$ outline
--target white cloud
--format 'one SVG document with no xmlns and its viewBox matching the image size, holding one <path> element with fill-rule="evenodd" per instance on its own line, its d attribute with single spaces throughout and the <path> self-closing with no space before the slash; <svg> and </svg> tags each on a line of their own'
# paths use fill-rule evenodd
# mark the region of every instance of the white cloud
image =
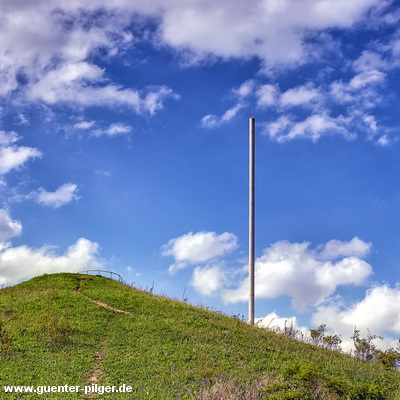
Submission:
<svg viewBox="0 0 400 400">
<path fill-rule="evenodd" d="M 349 85 L 352 90 L 358 90 L 367 86 L 372 85 L 379 84 L 385 82 L 386 77 L 384 73 L 376 70 L 371 70 L 369 71 L 365 71 L 360 73 L 356 75 L 350 80 Z"/>
<path fill-rule="evenodd" d="M 73 201 L 79 199 L 76 193 L 78 188 L 77 184 L 68 183 L 61 186 L 54 192 L 49 192 L 42 188 L 40 188 L 36 195 L 36 201 L 40 204 L 54 208 L 58 208 Z"/>
<path fill-rule="evenodd" d="M 93 129 L 97 123 L 94 121 L 82 121 L 73 125 L 74 128 L 81 130 L 92 130 L 92 135 L 97 137 L 101 136 L 105 136 L 112 137 L 122 135 L 131 132 L 133 129 L 133 127 L 124 123 L 120 122 L 110 124 L 107 128 L 99 129 Z"/>
<path fill-rule="evenodd" d="M 214 128 L 219 126 L 232 120 L 239 112 L 241 110 L 247 106 L 247 98 L 253 95 L 256 84 L 255 80 L 247 80 L 241 84 L 239 88 L 233 88 L 231 91 L 236 100 L 236 104 L 231 107 L 222 114 L 222 116 L 219 116 L 211 114 L 204 116 L 201 121 L 201 126 L 205 128 Z"/>
<path fill-rule="evenodd" d="M 18 146 L 14 144 L 22 138 L 14 131 L 6 131 L 0 130 L 0 174 L 5 174 L 9 172 L 14 169 L 17 169 L 22 166 L 31 159 L 41 157 L 41 152 L 35 148 L 24 146 Z"/>
<path fill-rule="evenodd" d="M 52 247 L 32 248 L 27 246 L 9 247 L 2 248 L 0 252 L 0 285 L 9 285 L 17 283 L 45 273 L 72 272 L 77 272 L 80 270 L 90 268 L 101 268 L 101 261 L 96 257 L 99 250 L 99 245 L 84 238 L 79 238 L 75 244 L 71 245 L 63 255 L 56 255 Z"/>
<path fill-rule="evenodd" d="M 12 220 L 10 216 L 8 211 L 5 209 L 0 209 L 0 241 L 8 240 L 9 239 L 13 237 L 18 236 L 22 233 L 22 225 L 19 221 L 15 220 Z"/>
<path fill-rule="evenodd" d="M 244 106 L 245 105 L 241 103 L 237 103 L 236 105 L 230 108 L 220 117 L 210 114 L 203 117 L 201 121 L 201 126 L 205 128 L 214 128 L 219 126 L 233 119 L 237 114 Z"/>
<path fill-rule="evenodd" d="M 221 123 L 221 119 L 217 116 L 212 114 L 208 114 L 201 119 L 201 126 L 205 128 L 214 128 L 220 125 Z"/>
<path fill-rule="evenodd" d="M 389 137 L 385 134 L 378 138 L 378 141 L 377 139 L 376 144 L 382 146 L 382 147 L 387 146 L 392 143 Z"/>
<path fill-rule="evenodd" d="M 222 287 L 224 283 L 226 273 L 222 267 L 218 265 L 212 265 L 203 267 L 199 266 L 194 269 L 190 283 L 190 284 L 195 290 L 201 294 L 206 296 L 210 296 L 218 292 Z"/>
<path fill-rule="evenodd" d="M 296 122 L 290 119 L 286 116 L 281 116 L 275 121 L 266 125 L 265 128 L 265 133 L 275 140 L 282 143 L 293 139 L 302 138 L 309 139 L 313 141 L 319 140 L 322 136 L 339 133 L 348 138 L 354 137 L 348 132 L 347 125 L 348 121 L 341 116 L 335 118 L 331 117 L 325 113 L 321 114 L 313 114 L 302 121 Z"/>
<path fill-rule="evenodd" d="M 359 73 L 368 73 L 371 71 L 378 71 L 387 70 L 389 67 L 388 61 L 384 60 L 381 54 L 375 51 L 366 50 L 362 52 L 361 56 L 356 59 L 353 63 L 353 69 Z"/>
<path fill-rule="evenodd" d="M 243 99 L 252 95 L 253 94 L 256 83 L 253 79 L 251 79 L 242 83 L 240 87 L 236 89 L 233 89 L 233 93 L 239 98 Z"/>
<path fill-rule="evenodd" d="M 51 105 L 59 103 L 64 103 L 86 107 L 95 106 L 103 106 L 110 107 L 125 106 L 131 108 L 138 114 L 148 113 L 152 115 L 157 111 L 163 108 L 164 99 L 170 98 L 179 99 L 179 96 L 169 88 L 164 86 L 157 86 L 140 91 L 131 89 L 127 89 L 115 84 L 105 84 L 104 71 L 97 66 L 83 62 L 64 64 L 58 69 L 54 69 L 44 75 L 36 82 L 27 89 L 27 96 L 31 101 L 40 100 Z"/>
<path fill-rule="evenodd" d="M 354 237 L 351 241 L 347 242 L 336 240 L 331 240 L 325 244 L 321 246 L 319 257 L 321 259 L 335 259 L 341 257 L 346 257 L 350 256 L 361 257 L 361 258 L 367 256 L 371 250 L 372 244 L 363 241 L 357 237 Z"/>
<path fill-rule="evenodd" d="M 0 130 L 0 146 L 2 146 L 12 144 L 19 140 L 20 138 L 16 132 L 12 131 L 7 132 L 2 130 Z"/>
<path fill-rule="evenodd" d="M 29 159 L 41 157 L 41 152 L 34 148 L 23 146 L 4 146 L 0 148 L 0 174 L 5 174 L 9 172 L 14 169 L 18 168 L 25 164 Z"/>
<path fill-rule="evenodd" d="M 126 88 L 109 81 L 104 70 L 93 63 L 91 57 L 100 48 L 109 58 L 129 46 L 133 35 L 127 31 L 137 8 L 119 3 L 117 7 L 98 1 L 76 4 L 59 0 L 54 3 L 38 2 L 35 7 L 25 2 L 5 7 L 0 4 L 0 13 L 2 17 L 2 24 L 0 28 L 0 56 L 2 60 L 0 67 L 0 96 L 15 95 L 22 103 L 41 101 L 51 105 L 62 103 L 72 106 L 88 107 L 93 106 L 109 107 L 124 106 L 129 107 L 139 114 L 146 113 L 153 114 L 162 108 L 167 98 L 180 98 L 171 89 L 161 85 L 141 90 Z M 104 16 L 100 17 L 97 11 L 102 8 Z"/>
<path fill-rule="evenodd" d="M 380 4 L 377 0 L 363 0 L 350 2 L 329 0 L 317 2 L 308 0 L 264 1 L 257 1 L 250 3 L 238 0 L 228 7 L 219 2 L 203 0 L 194 2 L 179 2 L 164 8 L 160 30 L 163 41 L 175 48 L 188 50 L 192 52 L 194 62 L 211 54 L 224 58 L 239 57 L 249 58 L 253 56 L 258 56 L 268 65 L 281 63 L 290 64 L 304 62 L 308 56 L 305 44 L 307 34 L 332 27 L 350 27 L 366 15 L 366 11 L 372 6 Z"/>
<path fill-rule="evenodd" d="M 313 250 L 308 242 L 300 243 L 290 243 L 286 241 L 281 241 L 275 243 L 265 250 L 263 255 L 255 261 L 255 294 L 257 298 L 276 298 L 282 296 L 290 296 L 293 307 L 297 310 L 304 312 L 310 306 L 316 306 L 326 301 L 334 293 L 339 285 L 362 285 L 372 273 L 372 268 L 368 263 L 355 256 L 348 256 L 338 259 L 341 249 L 335 252 L 332 249 L 332 258 L 327 259 L 327 252 L 321 253 L 325 246 L 319 246 Z M 248 294 L 248 278 L 245 278 L 236 289 L 226 289 L 222 294 L 223 300 L 227 303 L 234 303 L 247 300 Z M 354 252 L 356 247 L 360 248 L 361 244 L 354 239 L 348 243 L 340 242 L 343 248 L 347 248 L 347 253 Z"/>
<path fill-rule="evenodd" d="M 276 86 L 269 84 L 264 84 L 266 85 L 262 85 L 257 89 L 256 93 L 257 99 L 257 105 L 260 107 L 265 107 L 272 106 L 277 104 L 277 100 L 278 90 Z"/>
<path fill-rule="evenodd" d="M 299 86 L 288 90 L 281 95 L 280 100 L 280 105 L 285 108 L 293 107 L 297 106 L 310 107 L 314 107 L 315 103 L 321 100 L 322 96 L 319 90 L 315 88 L 312 84 L 307 84 L 305 85 Z"/>
<path fill-rule="evenodd" d="M 29 125 L 29 120 L 23 113 L 19 113 L 17 117 L 18 119 L 18 124 L 21 125 Z"/>
<path fill-rule="evenodd" d="M 308 38 L 322 37 L 324 30 L 332 28 L 347 28 L 370 18 L 378 19 L 383 9 L 381 0 L 334 1 L 288 0 L 257 0 L 250 3 L 243 0 L 235 1 L 227 7 L 223 1 L 197 0 L 191 2 L 139 1 L 115 0 L 108 3 L 104 0 L 76 1 L 57 0 L 53 2 L 36 1 L 34 6 L 28 2 L 0 3 L 2 19 L 0 30 L 0 96 L 14 95 L 21 102 L 43 102 L 49 105 L 63 104 L 73 107 L 126 107 L 138 114 L 154 114 L 164 107 L 166 101 L 180 98 L 171 88 L 162 85 L 142 88 L 124 87 L 111 80 L 107 70 L 95 64 L 96 56 L 110 58 L 128 51 L 134 52 L 133 44 L 143 40 L 158 46 L 171 46 L 187 62 L 194 63 L 221 58 L 229 60 L 233 58 L 248 59 L 258 58 L 266 72 L 280 72 L 282 68 L 295 66 L 315 59 L 315 47 Z M 353 65 L 355 76 L 346 83 L 338 81 L 331 91 L 341 102 L 356 100 L 364 106 L 376 104 L 375 91 L 364 91 L 385 82 L 385 70 L 397 65 L 398 41 L 393 39 L 389 50 L 377 44 L 373 50 L 365 51 Z M 254 80 L 249 79 L 230 93 L 237 97 L 235 104 L 220 115 L 209 114 L 202 118 L 201 126 L 211 128 L 232 120 L 247 105 L 246 98 L 255 95 L 257 107 L 269 107 L 277 101 L 277 88 L 270 84 L 257 86 Z M 326 110 L 321 110 L 302 125 L 295 127 L 300 133 L 287 136 L 286 140 L 301 136 L 316 140 L 329 130 L 336 131 L 343 125 Z M 320 103 L 323 91 L 309 84 L 288 90 L 280 97 L 280 107 L 287 108 L 301 105 L 310 107 Z M 147 22 L 156 20 L 158 24 L 155 30 L 148 27 Z M 82 123 L 76 129 L 86 129 Z"/>
<path fill-rule="evenodd" d="M 392 288 L 387 285 L 378 285 L 367 290 L 365 297 L 361 300 L 349 306 L 344 306 L 339 302 L 320 306 L 316 312 L 312 315 L 312 323 L 316 325 L 324 323 L 337 334 L 344 338 L 348 338 L 352 335 L 354 328 L 360 329 L 365 337 L 368 333 L 368 329 L 372 334 L 378 335 L 391 334 L 396 336 L 400 335 L 400 290 L 398 287 Z"/>
<path fill-rule="evenodd" d="M 317 1 L 307 0 L 264 1 L 256 0 L 250 4 L 244 0 L 232 2 L 228 8 L 223 1 L 199 0 L 188 2 L 168 2 L 157 0 L 144 2 L 120 0 L 116 1 L 94 0 L 77 1 L 56 0 L 55 2 L 37 1 L 33 4 L 28 2 L 1 3 L 0 8 L 2 19 L 0 42 L 0 54 L 2 58 L 1 90 L 5 95 L 18 87 L 17 76 L 22 70 L 32 81 L 56 61 L 67 64 L 89 60 L 91 55 L 100 47 L 110 56 L 117 54 L 137 39 L 129 30 L 133 18 L 139 14 L 151 18 L 158 17 L 159 25 L 155 36 L 161 44 L 170 46 L 195 62 L 214 56 L 228 59 L 233 57 L 244 58 L 259 57 L 267 67 L 278 64 L 293 64 L 305 62 L 310 56 L 310 47 L 306 44 L 309 34 L 336 27 L 347 28 L 367 17 L 367 11 L 372 7 L 379 9 L 383 0 L 336 1 L 332 0 Z M 136 18 L 136 24 L 143 24 L 143 20 Z M 96 15 L 96 10 L 102 10 L 102 16 Z"/>
<path fill-rule="evenodd" d="M 125 134 L 131 132 L 133 129 L 133 127 L 129 125 L 122 123 L 113 123 L 107 128 L 102 130 L 100 129 L 94 131 L 93 134 L 95 136 L 102 136 L 104 135 L 109 137 L 113 137 Z"/>
<path fill-rule="evenodd" d="M 81 122 L 74 124 L 74 128 L 83 130 L 87 130 L 92 128 L 97 123 L 94 121 L 81 121 Z"/>
<path fill-rule="evenodd" d="M 198 263 L 203 263 L 233 251 L 237 246 L 237 240 L 236 236 L 230 233 L 226 232 L 219 235 L 214 232 L 208 232 L 203 231 L 195 233 L 190 232 L 177 238 L 171 239 L 166 245 L 162 246 L 162 254 L 166 256 L 173 256 L 175 260 L 175 263 L 169 267 L 169 271 L 173 273 L 190 265 Z"/>
</svg>

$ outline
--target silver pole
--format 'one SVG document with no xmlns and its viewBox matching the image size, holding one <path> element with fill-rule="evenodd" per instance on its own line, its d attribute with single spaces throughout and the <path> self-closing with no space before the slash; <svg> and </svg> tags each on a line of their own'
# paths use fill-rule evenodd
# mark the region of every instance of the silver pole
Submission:
<svg viewBox="0 0 400 400">
<path fill-rule="evenodd" d="M 255 244 L 255 118 L 251 117 L 249 120 L 249 318 L 248 322 L 254 326 L 254 308 L 255 268 L 254 262 Z"/>
</svg>

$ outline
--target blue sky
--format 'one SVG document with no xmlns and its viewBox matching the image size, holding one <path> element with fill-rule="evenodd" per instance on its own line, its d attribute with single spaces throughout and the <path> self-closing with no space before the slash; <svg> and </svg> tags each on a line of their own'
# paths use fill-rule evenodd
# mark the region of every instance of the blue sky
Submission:
<svg viewBox="0 0 400 400">
<path fill-rule="evenodd" d="M 329 330 L 349 340 L 354 327 L 385 336 L 384 345 L 391 346 L 400 335 L 400 291 L 398 271 L 400 232 L 397 215 L 400 206 L 399 163 L 400 3 L 392 0 L 241 0 L 145 1 L 64 0 L 4 1 L 0 5 L 0 196 L 0 284 L 11 285 L 43 273 L 101 268 L 121 273 L 126 281 L 154 291 L 232 314 L 247 315 L 248 119 L 253 113 L 256 119 L 256 316 L 268 324 L 282 324 L 288 319 L 302 330 L 326 323 Z"/>
</svg>

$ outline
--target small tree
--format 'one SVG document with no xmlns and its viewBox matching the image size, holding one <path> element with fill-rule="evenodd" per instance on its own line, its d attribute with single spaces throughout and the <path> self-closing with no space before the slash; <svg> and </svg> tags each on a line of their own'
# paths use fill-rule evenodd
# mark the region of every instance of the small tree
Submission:
<svg viewBox="0 0 400 400">
<path fill-rule="evenodd" d="M 310 329 L 310 335 L 312 342 L 313 345 L 320 346 L 324 343 L 324 337 L 326 330 L 326 324 L 322 324 L 316 329 Z"/>
<path fill-rule="evenodd" d="M 341 350 L 340 345 L 342 341 L 339 337 L 339 336 L 335 334 L 336 335 L 331 335 L 324 337 L 323 338 L 324 347 L 325 347 L 330 350 Z"/>
<path fill-rule="evenodd" d="M 378 351 L 373 341 L 375 339 L 383 339 L 383 337 L 376 335 L 371 335 L 368 329 L 368 334 L 367 338 L 360 338 L 360 331 L 355 328 L 352 337 L 355 349 L 354 353 L 357 358 L 365 362 L 369 362 L 375 359 L 378 355 Z"/>
</svg>

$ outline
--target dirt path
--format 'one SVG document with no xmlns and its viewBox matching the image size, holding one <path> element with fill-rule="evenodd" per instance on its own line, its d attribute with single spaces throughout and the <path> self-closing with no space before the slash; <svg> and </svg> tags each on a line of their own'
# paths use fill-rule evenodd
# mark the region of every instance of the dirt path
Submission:
<svg viewBox="0 0 400 400">
<path fill-rule="evenodd" d="M 79 281 L 79 286 L 78 284 L 77 292 L 82 296 L 91 302 L 98 305 L 103 307 L 117 312 L 122 313 L 129 315 L 133 315 L 133 314 L 129 312 L 124 310 L 118 309 L 107 304 L 90 298 L 82 293 L 82 282 L 85 278 L 86 277 L 81 277 Z"/>
<path fill-rule="evenodd" d="M 95 354 L 94 359 L 95 357 L 95 362 L 92 368 L 87 382 L 91 385 L 97 384 L 99 379 L 103 372 L 101 368 L 101 363 L 104 356 L 104 350 L 108 341 L 105 338 L 101 343 L 100 347 Z M 107 304 L 90 298 L 82 293 L 82 281 L 87 278 L 82 276 L 79 280 L 78 288 L 77 289 L 77 293 L 89 301 L 100 306 L 116 312 L 123 313 L 129 315 L 133 315 L 133 313 L 113 307 Z M 88 393 L 85 397 L 89 399 L 97 396 L 97 393 Z"/>
<path fill-rule="evenodd" d="M 102 359 L 104 358 L 104 348 L 106 347 L 107 341 L 103 340 L 101 343 L 100 349 L 96 352 L 94 358 L 95 358 L 95 362 L 91 369 L 90 374 L 88 380 L 88 384 L 90 385 L 94 385 L 98 383 L 100 377 L 103 373 L 101 366 Z M 92 392 L 88 392 L 84 397 L 88 399 L 93 398 L 98 396 L 98 393 Z"/>
</svg>

